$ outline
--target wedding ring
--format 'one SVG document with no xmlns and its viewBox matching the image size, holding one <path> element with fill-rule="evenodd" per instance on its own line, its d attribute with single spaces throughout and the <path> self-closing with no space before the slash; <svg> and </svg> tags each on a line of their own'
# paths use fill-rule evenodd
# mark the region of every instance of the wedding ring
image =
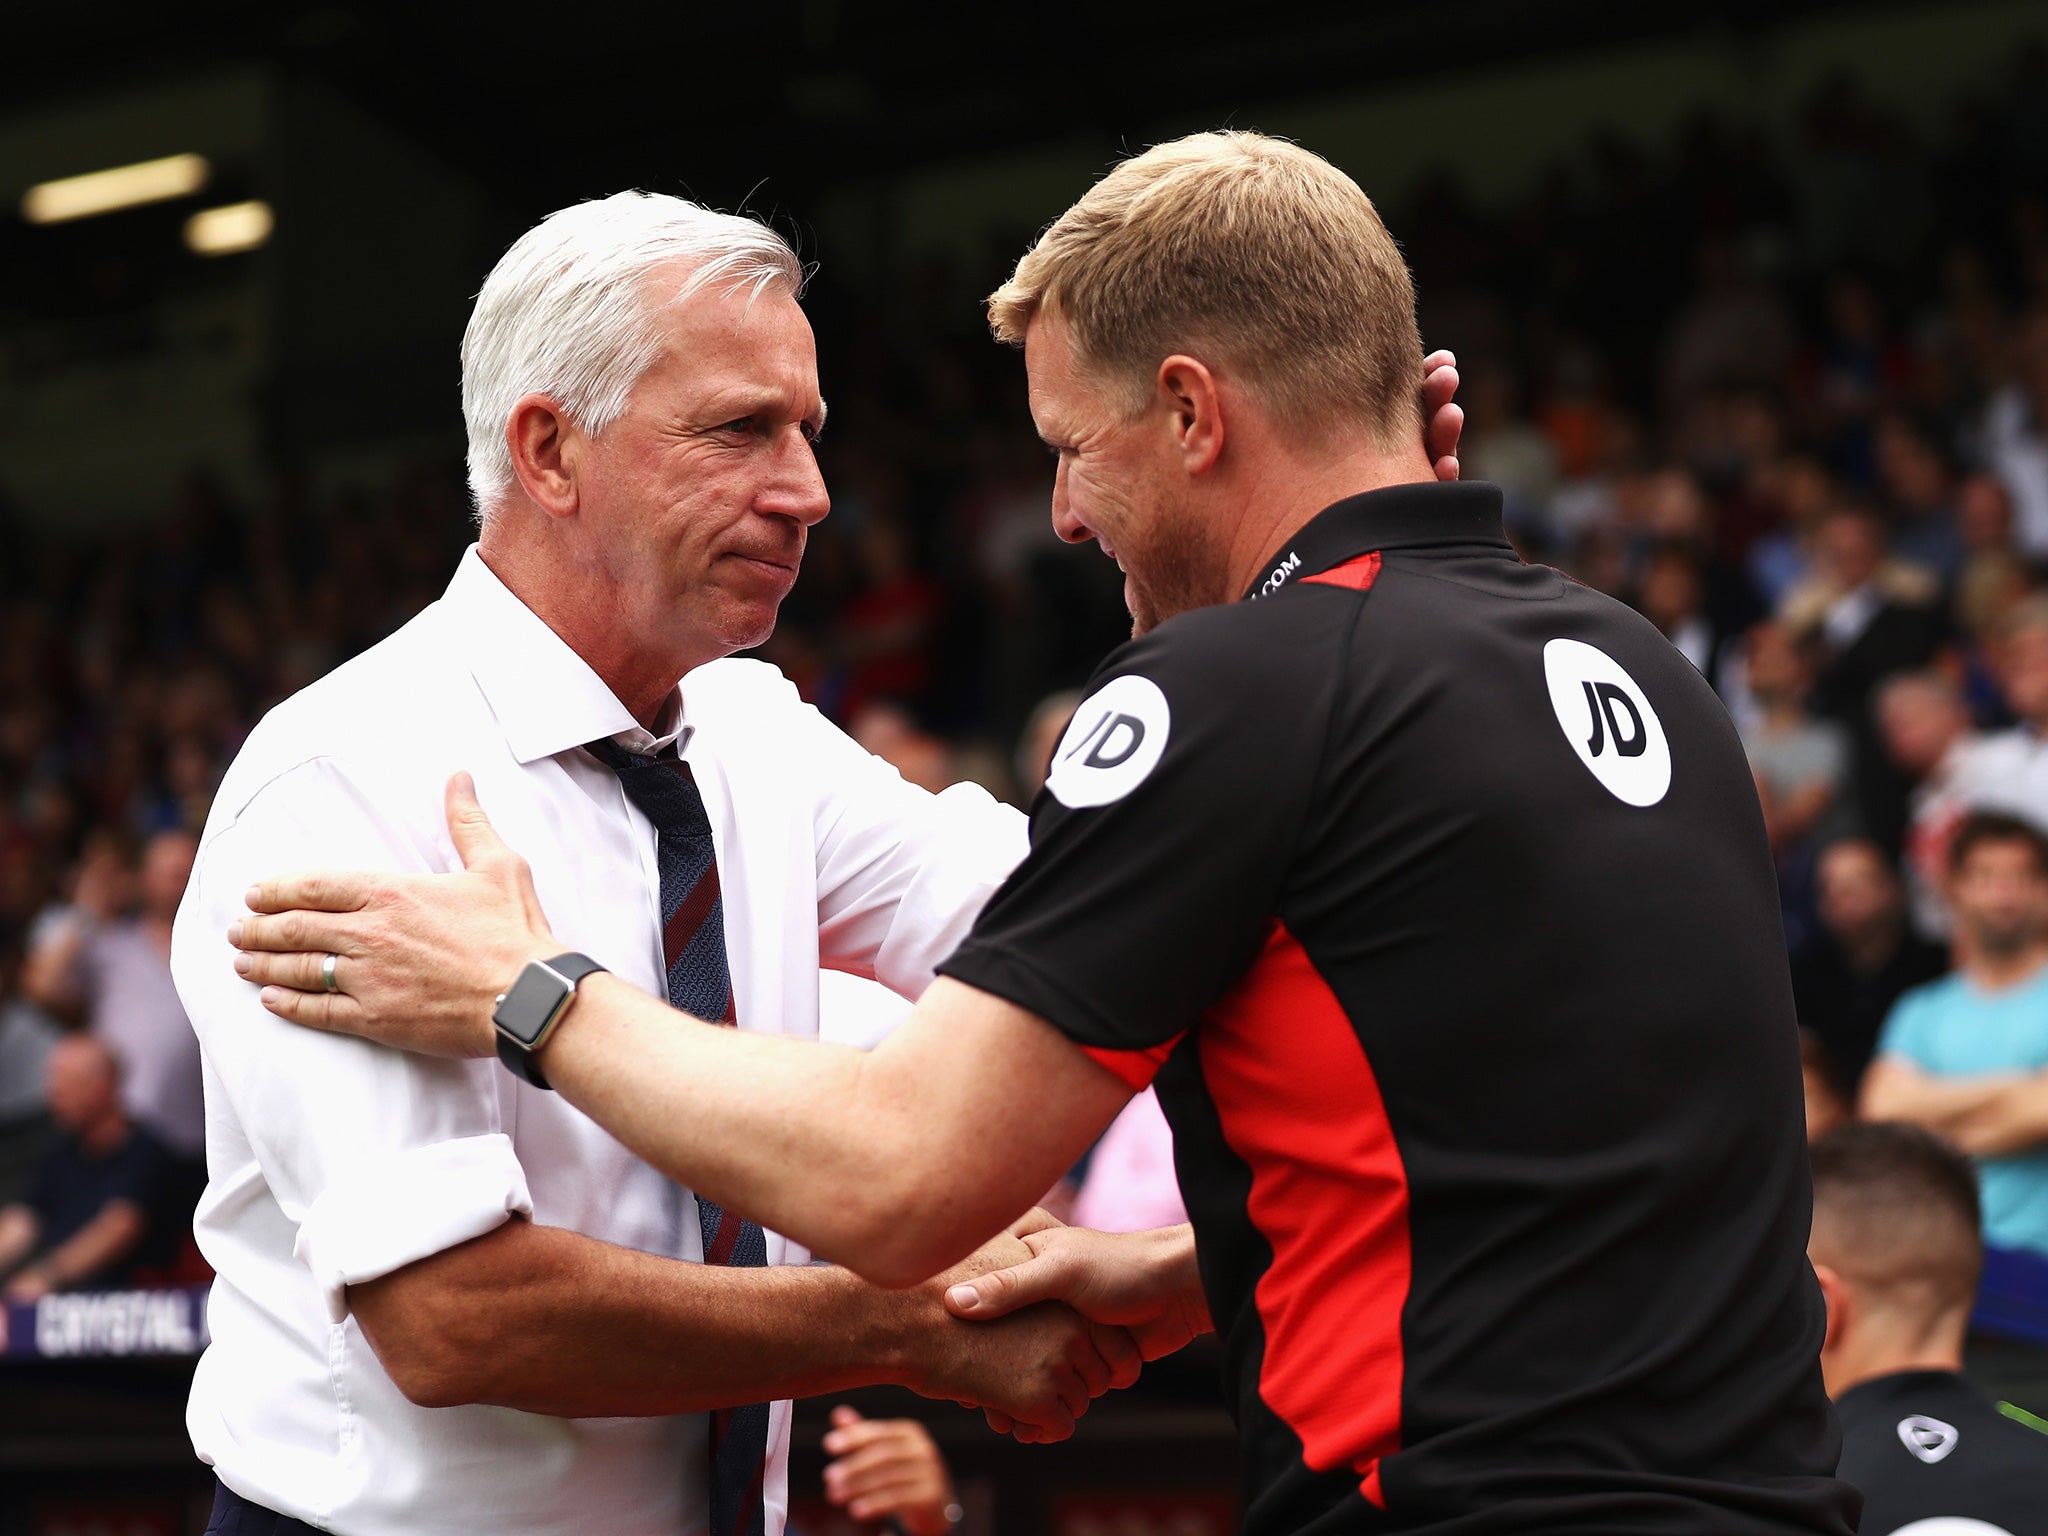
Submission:
<svg viewBox="0 0 2048 1536">
<path fill-rule="evenodd" d="M 329 993 L 336 993 L 340 992 L 336 976 L 336 969 L 339 956 L 330 952 L 323 959 L 320 972 L 324 990 Z"/>
</svg>

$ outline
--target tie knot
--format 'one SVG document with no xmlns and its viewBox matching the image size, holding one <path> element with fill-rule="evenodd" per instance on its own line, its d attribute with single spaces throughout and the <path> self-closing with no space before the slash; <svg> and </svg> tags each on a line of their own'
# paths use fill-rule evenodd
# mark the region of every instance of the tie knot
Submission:
<svg viewBox="0 0 2048 1536">
<path fill-rule="evenodd" d="M 710 822 L 689 766 L 677 756 L 633 753 L 608 738 L 588 743 L 586 748 L 616 774 L 628 799 L 644 813 L 659 833 L 670 838 L 710 838 Z"/>
<path fill-rule="evenodd" d="M 649 767 L 660 761 L 657 757 L 633 752 L 623 747 L 611 738 L 601 738 L 586 744 L 586 749 L 616 773 L 624 774 L 630 770 Z"/>
</svg>

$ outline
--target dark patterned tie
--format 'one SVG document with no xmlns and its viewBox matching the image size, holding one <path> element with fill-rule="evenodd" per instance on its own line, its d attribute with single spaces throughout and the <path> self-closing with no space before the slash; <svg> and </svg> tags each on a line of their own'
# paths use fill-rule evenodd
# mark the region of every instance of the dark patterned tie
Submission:
<svg viewBox="0 0 2048 1536">
<path fill-rule="evenodd" d="M 616 773 L 628 798 L 656 828 L 664 959 L 669 1003 L 701 1020 L 729 1024 L 735 1021 L 719 879 L 709 818 L 689 767 L 675 756 L 641 756 L 603 739 L 588 749 Z M 710 1446 L 709 1536 L 765 1536 L 764 1484 L 770 1406 L 754 1404 L 713 1413 Z M 765 1238 L 760 1226 L 697 1196 L 705 1263 L 758 1268 L 766 1263 Z"/>
</svg>

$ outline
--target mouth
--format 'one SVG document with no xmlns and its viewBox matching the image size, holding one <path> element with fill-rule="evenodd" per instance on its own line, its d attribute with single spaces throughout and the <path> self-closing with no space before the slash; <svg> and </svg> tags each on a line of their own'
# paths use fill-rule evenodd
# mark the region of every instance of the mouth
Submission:
<svg viewBox="0 0 2048 1536">
<path fill-rule="evenodd" d="M 728 556 L 764 574 L 771 574 L 779 576 L 794 576 L 799 568 L 800 556 L 782 556 L 763 554 L 750 554 L 733 550 Z"/>
</svg>

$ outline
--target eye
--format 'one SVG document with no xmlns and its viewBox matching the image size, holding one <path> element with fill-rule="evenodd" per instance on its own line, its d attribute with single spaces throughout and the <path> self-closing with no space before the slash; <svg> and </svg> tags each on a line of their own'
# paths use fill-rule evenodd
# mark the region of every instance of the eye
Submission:
<svg viewBox="0 0 2048 1536">
<path fill-rule="evenodd" d="M 743 436 L 750 434 L 755 430 L 756 423 L 754 418 L 750 416 L 733 420 L 723 424 L 715 430 Z"/>
<path fill-rule="evenodd" d="M 821 436 L 823 429 L 822 425 L 804 421 L 800 426 L 800 431 L 805 442 L 809 444 L 816 444 Z"/>
</svg>

